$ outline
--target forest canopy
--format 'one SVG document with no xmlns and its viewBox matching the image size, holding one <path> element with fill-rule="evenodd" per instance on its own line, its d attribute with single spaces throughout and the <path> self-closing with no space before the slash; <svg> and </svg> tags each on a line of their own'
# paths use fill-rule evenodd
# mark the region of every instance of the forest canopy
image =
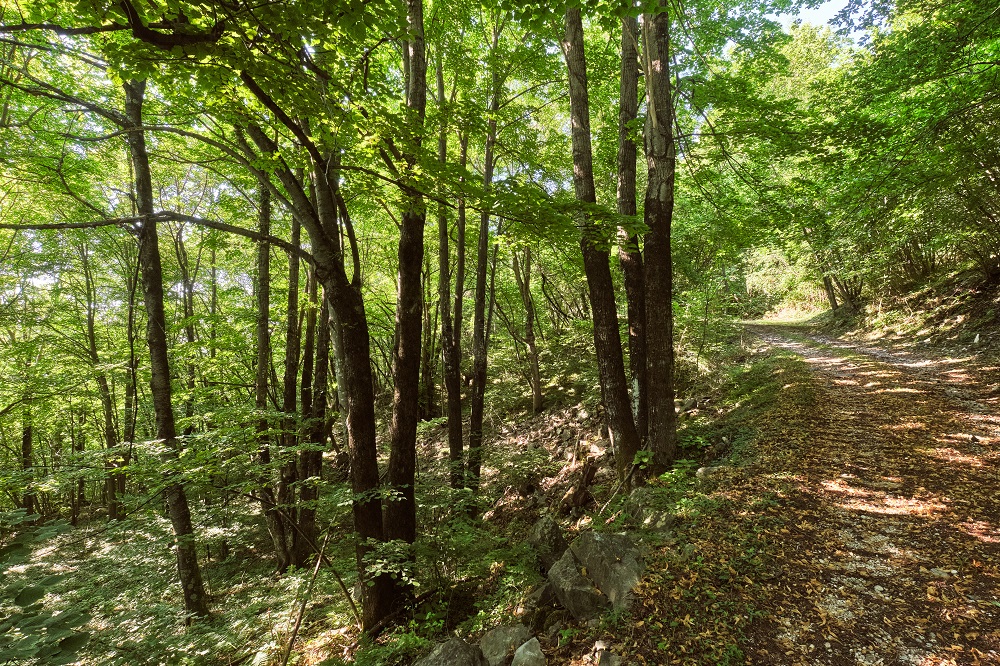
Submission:
<svg viewBox="0 0 1000 666">
<path fill-rule="evenodd" d="M 521 474 L 507 486 L 534 482 L 539 461 L 499 466 L 493 441 L 504 424 L 574 405 L 598 417 L 608 453 L 599 465 L 621 489 L 667 473 L 689 455 L 678 435 L 678 403 L 735 321 L 775 312 L 856 311 L 949 274 L 989 286 L 1000 280 L 1000 10 L 985 0 L 850 0 L 830 27 L 778 20 L 800 9 L 793 1 L 511 2 L 432 1 L 134 2 L 1 0 L 0 31 L 0 569 L 15 567 L 61 518 L 75 527 L 149 528 L 157 559 L 172 551 L 175 581 L 166 622 L 181 625 L 227 611 L 206 589 L 204 571 L 246 557 L 261 571 L 335 570 L 340 622 L 377 636 L 425 592 L 472 574 L 448 558 L 444 534 L 474 537 L 499 496 L 494 474 Z M 59 633 L 9 627 L 0 644 L 0 663 L 107 654 L 115 642 L 63 613 Z M 16 582 L 0 588 L 25 625 L 45 609 Z"/>
</svg>

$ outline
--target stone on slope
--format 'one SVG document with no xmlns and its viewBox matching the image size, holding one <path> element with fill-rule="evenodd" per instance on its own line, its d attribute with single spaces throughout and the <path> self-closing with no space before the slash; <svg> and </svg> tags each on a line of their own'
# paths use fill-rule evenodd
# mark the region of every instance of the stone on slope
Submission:
<svg viewBox="0 0 1000 666">
<path fill-rule="evenodd" d="M 528 542 L 536 551 L 543 571 L 547 571 L 563 554 L 567 547 L 567 543 L 559 526 L 551 516 L 543 515 L 532 527 L 528 537 Z"/>
<path fill-rule="evenodd" d="M 489 666 L 479 646 L 470 645 L 460 638 L 455 637 L 444 643 L 440 644 L 426 657 L 416 662 L 413 666 Z"/>
<path fill-rule="evenodd" d="M 510 659 L 517 648 L 533 638 L 531 632 L 522 624 L 497 627 L 484 634 L 479 644 L 489 666 L 506 666 L 510 663 Z"/>
<path fill-rule="evenodd" d="M 608 607 L 608 600 L 593 584 L 581 574 L 572 551 L 568 548 L 563 555 L 552 567 L 549 571 L 548 577 L 556 596 L 561 604 L 578 620 L 587 620 L 597 616 Z"/>
<path fill-rule="evenodd" d="M 640 580 L 644 569 L 638 547 L 629 536 L 622 534 L 587 532 L 578 537 L 570 546 L 570 550 L 598 589 L 610 600 L 615 610 L 627 607 L 631 599 L 631 592 Z"/>
<path fill-rule="evenodd" d="M 546 658 L 543 653 L 539 642 L 537 638 L 532 638 L 516 650 L 511 666 L 545 666 L 546 662 Z"/>
</svg>

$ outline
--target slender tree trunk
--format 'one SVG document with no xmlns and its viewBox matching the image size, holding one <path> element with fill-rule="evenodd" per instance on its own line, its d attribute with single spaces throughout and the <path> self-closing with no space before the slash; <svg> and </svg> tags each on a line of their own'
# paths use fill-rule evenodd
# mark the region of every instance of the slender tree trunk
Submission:
<svg viewBox="0 0 1000 666">
<path fill-rule="evenodd" d="M 290 562 L 285 525 L 281 518 L 276 498 L 271 483 L 271 472 L 270 421 L 266 415 L 268 408 L 268 384 L 271 360 L 270 311 L 270 243 L 266 240 L 259 240 L 257 250 L 257 270 L 255 407 L 259 416 L 256 424 L 258 460 L 263 468 L 258 480 L 259 487 L 256 493 L 261 505 L 261 509 L 274 549 L 277 571 L 288 569 Z M 264 239 L 270 234 L 271 207 L 270 192 L 264 183 L 259 183 L 259 200 L 258 231 Z"/>
<path fill-rule="evenodd" d="M 154 212 L 151 177 L 143 129 L 142 107 L 146 81 L 132 81 L 124 83 L 127 137 L 134 172 L 137 210 L 143 220 L 138 229 L 139 260 L 147 319 L 147 340 L 150 353 L 151 391 L 155 414 L 157 439 L 164 443 L 171 459 L 176 459 L 179 451 L 172 406 L 171 379 L 167 346 L 162 271 L 156 224 L 152 218 Z M 168 479 L 164 492 L 174 533 L 178 573 L 183 593 L 186 611 L 194 616 L 207 616 L 208 604 L 197 558 L 195 536 L 185 490 L 179 481 Z"/>
<path fill-rule="evenodd" d="M 315 369 L 311 385 L 312 389 L 309 412 L 304 414 L 306 418 L 306 438 L 311 447 L 300 451 L 298 464 L 299 492 L 299 528 L 294 535 L 294 555 L 296 566 L 302 567 L 307 566 L 314 549 L 317 537 L 316 514 L 316 502 L 319 496 L 318 487 L 322 471 L 322 454 L 326 438 L 326 412 L 328 396 L 328 376 L 331 328 L 329 324 L 329 307 L 325 294 L 320 295 L 319 325 L 316 329 L 315 354 Z M 318 295 L 311 289 L 313 300 Z"/>
<path fill-rule="evenodd" d="M 310 152 L 317 192 L 316 204 L 310 201 L 300 177 L 285 166 L 274 170 L 289 198 L 293 209 L 309 233 L 317 275 L 328 298 L 336 322 L 330 333 L 339 339 L 342 362 L 338 379 L 343 389 L 342 407 L 346 409 L 346 429 L 350 460 L 350 477 L 353 496 L 352 508 L 356 537 L 356 558 L 362 592 L 362 626 L 367 631 L 378 625 L 392 610 L 395 597 L 393 583 L 388 574 L 374 574 L 366 558 L 375 543 L 385 539 L 377 455 L 373 381 L 369 329 L 364 304 L 359 262 L 352 244 L 353 276 L 348 276 L 344 250 L 340 242 L 341 230 L 346 230 L 349 240 L 353 233 L 345 202 L 337 190 L 338 175 L 314 148 Z M 277 146 L 259 127 L 249 126 L 247 131 L 256 146 L 266 154 L 277 153 Z"/>
<path fill-rule="evenodd" d="M 101 365 L 97 344 L 96 323 L 96 289 L 90 262 L 89 252 L 85 244 L 80 247 L 81 265 L 83 269 L 86 295 L 86 326 L 87 350 L 90 362 L 95 372 L 95 378 L 98 388 L 98 395 L 102 406 L 104 443 L 110 457 L 118 444 L 115 423 L 115 407 L 107 375 L 103 370 L 99 369 Z M 124 517 L 118 491 L 118 477 L 122 473 L 114 471 L 122 465 L 117 457 L 108 459 L 105 466 L 108 475 L 105 484 L 109 517 L 113 520 L 118 520 Z"/>
<path fill-rule="evenodd" d="M 439 304 L 432 301 L 433 288 L 431 278 L 431 268 L 430 255 L 425 252 L 424 261 L 422 292 L 423 339 L 421 355 L 420 384 L 420 420 L 428 420 L 433 418 L 437 415 L 435 386 L 436 354 L 436 328 Z"/>
<path fill-rule="evenodd" d="M 21 502 L 21 508 L 29 514 L 34 513 L 36 506 L 36 499 L 35 494 L 31 487 L 33 475 L 33 416 L 30 404 L 26 404 L 22 413 L 21 466 L 25 479 L 25 490 Z"/>
<path fill-rule="evenodd" d="M 298 441 L 298 368 L 301 345 L 301 333 L 299 323 L 299 292 L 300 270 L 298 257 L 290 254 L 289 261 L 286 320 L 286 338 L 283 379 L 282 410 L 284 414 L 281 439 L 282 449 L 279 453 L 279 476 L 275 494 L 286 542 L 284 550 L 289 562 L 291 554 L 289 547 L 296 520 L 295 512 L 294 491 L 297 469 L 296 458 L 288 450 L 294 448 Z M 301 240 L 300 221 L 293 215 L 291 235 L 292 246 L 299 247 Z"/>
<path fill-rule="evenodd" d="M 646 439 L 648 429 L 648 395 L 646 383 L 646 308 L 643 257 L 640 251 L 638 234 L 632 229 L 619 227 L 619 262 L 623 273 L 627 303 L 629 360 L 632 388 L 632 409 L 640 442 Z M 636 16 L 622 18 L 621 62 L 619 122 L 617 201 L 618 213 L 623 216 L 634 217 L 637 211 L 636 163 L 637 159 L 637 146 L 630 136 L 630 125 L 637 119 L 638 99 L 638 24 Z"/>
<path fill-rule="evenodd" d="M 447 405 L 450 479 L 452 488 L 464 487 L 464 461 L 463 450 L 464 440 L 462 420 L 460 334 L 464 285 L 464 256 L 465 216 L 464 199 L 460 199 L 457 226 L 457 246 L 454 321 L 452 317 L 450 288 L 451 282 L 449 262 L 450 256 L 448 225 L 446 207 L 440 203 L 438 209 L 439 255 L 439 301 L 441 305 L 442 337 L 442 355 L 444 370 L 444 381 L 447 394 Z M 439 137 L 439 161 L 444 165 L 447 157 L 447 132 L 445 115 L 442 111 L 442 124 Z M 438 84 L 439 100 L 444 100 L 443 66 L 438 62 Z M 463 166 L 467 147 L 467 139 L 460 140 Z"/>
<path fill-rule="evenodd" d="M 392 368 L 394 387 L 392 420 L 390 427 L 390 455 L 388 469 L 388 485 L 395 496 L 386 506 L 385 535 L 387 539 L 413 543 L 416 538 L 416 507 L 414 490 L 416 429 L 419 415 L 419 379 L 422 318 L 422 295 L 421 272 L 423 262 L 426 210 L 422 195 L 413 194 L 407 198 L 402 216 L 398 252 L 399 259 L 395 335 Z M 413 115 L 407 168 L 413 169 L 420 145 L 426 105 L 426 68 L 422 0 L 407 0 L 407 40 L 405 61 L 409 74 L 406 92 L 406 106 Z"/>
<path fill-rule="evenodd" d="M 542 410 L 543 399 L 539 363 L 539 352 L 537 347 L 534 327 L 535 317 L 535 310 L 530 288 L 531 266 L 532 257 L 530 247 L 525 247 L 523 257 L 523 269 L 516 250 L 513 254 L 513 271 L 525 312 L 525 344 L 528 350 L 529 374 L 532 393 L 532 403 L 533 413 L 538 415 Z"/>
<path fill-rule="evenodd" d="M 649 395 L 649 428 L 647 445 L 653 456 L 653 472 L 658 473 L 666 470 L 676 457 L 677 441 L 674 402 L 674 364 L 673 341 L 671 237 L 676 157 L 672 118 L 673 114 L 669 41 L 670 19 L 665 3 L 661 2 L 660 12 L 644 15 L 647 112 L 645 127 L 645 150 L 648 167 L 648 176 L 644 218 L 648 230 L 644 240 L 645 258 L 647 341 L 647 383 Z"/>
<path fill-rule="evenodd" d="M 600 383 L 619 474 L 624 479 L 640 446 L 629 400 L 613 285 L 609 264 L 610 252 L 606 250 L 608 235 L 595 220 L 582 212 L 577 215 L 581 231 L 581 247 L 593 319 L 595 345 Z M 596 204 L 590 131 L 589 102 L 582 22 L 579 9 L 568 9 L 565 18 L 565 34 L 562 46 L 568 69 L 571 115 L 575 191 L 577 200 L 584 204 Z"/>
<path fill-rule="evenodd" d="M 484 208 L 480 217 L 479 236 L 477 248 L 477 260 L 473 328 L 473 360 L 468 465 L 468 486 L 475 495 L 479 485 L 482 457 L 484 406 L 487 375 L 487 339 L 488 333 L 486 324 L 487 294 L 487 284 L 489 271 L 490 217 L 489 211 Z M 492 63 L 491 96 L 484 159 L 483 185 L 484 195 L 488 197 L 492 189 L 497 131 L 496 114 L 499 108 L 501 79 L 497 63 Z M 493 54 L 497 51 L 500 33 L 500 27 L 495 25 L 490 53 Z"/>
</svg>

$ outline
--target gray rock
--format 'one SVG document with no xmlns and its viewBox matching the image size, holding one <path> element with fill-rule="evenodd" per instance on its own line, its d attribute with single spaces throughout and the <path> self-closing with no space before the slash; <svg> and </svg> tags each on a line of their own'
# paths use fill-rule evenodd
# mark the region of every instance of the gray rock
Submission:
<svg viewBox="0 0 1000 666">
<path fill-rule="evenodd" d="M 622 658 L 610 651 L 603 650 L 596 654 L 598 666 L 621 666 L 622 662 Z"/>
<path fill-rule="evenodd" d="M 489 666 L 507 666 L 516 649 L 532 638 L 531 632 L 523 625 L 514 625 L 497 627 L 484 634 L 479 644 Z"/>
<path fill-rule="evenodd" d="M 717 474 L 726 469 L 726 466 L 720 465 L 715 466 L 708 466 L 699 468 L 696 472 L 696 477 L 699 479 L 705 479 Z"/>
<path fill-rule="evenodd" d="M 416 662 L 413 666 L 489 666 L 479 646 L 470 645 L 460 638 L 455 637 L 444 643 L 439 645 L 426 657 Z"/>
<path fill-rule="evenodd" d="M 567 543 L 560 527 L 551 516 L 543 515 L 532 527 L 528 537 L 528 542 L 538 553 L 539 562 L 545 571 L 549 570 L 560 558 L 566 550 Z"/>
<path fill-rule="evenodd" d="M 554 604 L 557 600 L 551 583 L 546 582 L 531 592 L 525 600 L 524 607 L 531 609 L 540 608 Z"/>
<path fill-rule="evenodd" d="M 641 486 L 634 489 L 627 500 L 625 506 L 625 511 L 631 519 L 632 523 L 640 527 L 655 530 L 666 530 L 673 525 L 676 519 L 672 511 L 658 507 L 654 491 L 647 487 Z"/>
<path fill-rule="evenodd" d="M 560 603 L 578 620 L 586 620 L 595 617 L 608 607 L 607 598 L 587 579 L 581 574 L 572 551 L 568 549 L 549 571 L 549 580 Z"/>
<path fill-rule="evenodd" d="M 622 609 L 627 607 L 631 599 L 631 592 L 640 580 L 644 569 L 638 547 L 629 536 L 622 534 L 586 532 L 572 542 L 570 549 L 588 576 L 611 602 L 615 609 Z"/>
<path fill-rule="evenodd" d="M 546 658 L 543 653 L 539 642 L 537 638 L 532 638 L 520 646 L 516 651 L 511 666 L 545 666 L 546 662 Z"/>
</svg>

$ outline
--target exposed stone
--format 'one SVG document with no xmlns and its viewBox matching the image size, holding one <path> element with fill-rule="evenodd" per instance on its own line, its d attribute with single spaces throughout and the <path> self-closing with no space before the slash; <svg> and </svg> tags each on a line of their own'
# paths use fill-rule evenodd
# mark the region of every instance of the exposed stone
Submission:
<svg viewBox="0 0 1000 666">
<path fill-rule="evenodd" d="M 598 666 L 620 666 L 623 662 L 622 658 L 612 652 L 605 650 L 603 650 L 596 654 Z"/>
<path fill-rule="evenodd" d="M 547 571 L 560 559 L 567 548 L 567 543 L 559 526 L 551 516 L 543 515 L 533 526 L 528 537 L 528 543 L 537 551 L 539 562 L 543 571 Z"/>
<path fill-rule="evenodd" d="M 673 512 L 656 506 L 657 503 L 654 490 L 640 485 L 632 491 L 625 505 L 625 511 L 632 520 L 633 524 L 644 528 L 658 530 L 665 530 L 673 525 L 676 519 Z"/>
<path fill-rule="evenodd" d="M 489 666 L 507 666 L 517 648 L 532 638 L 531 632 L 522 624 L 497 627 L 487 632 L 480 641 L 479 645 Z"/>
<path fill-rule="evenodd" d="M 546 658 L 543 653 L 539 642 L 537 638 L 532 638 L 523 644 L 516 650 L 511 666 L 545 666 L 546 662 Z"/>
<path fill-rule="evenodd" d="M 708 466 L 699 468 L 696 472 L 696 477 L 699 479 L 705 479 L 718 473 L 726 469 L 726 466 Z"/>
<path fill-rule="evenodd" d="M 561 604 L 578 620 L 585 620 L 598 616 L 608 605 L 607 598 L 588 580 L 581 574 L 572 551 L 568 549 L 549 571 L 549 578 L 556 596 Z"/>
<path fill-rule="evenodd" d="M 416 662 L 413 666 L 489 666 L 479 646 L 470 645 L 460 638 L 455 637 L 444 643 L 440 644 L 426 657 Z"/>
<path fill-rule="evenodd" d="M 639 550 L 632 538 L 623 534 L 592 532 L 586 532 L 574 541 L 570 549 L 588 576 L 611 602 L 615 609 L 625 609 L 631 601 L 631 591 L 640 581 L 644 568 Z"/>
</svg>

